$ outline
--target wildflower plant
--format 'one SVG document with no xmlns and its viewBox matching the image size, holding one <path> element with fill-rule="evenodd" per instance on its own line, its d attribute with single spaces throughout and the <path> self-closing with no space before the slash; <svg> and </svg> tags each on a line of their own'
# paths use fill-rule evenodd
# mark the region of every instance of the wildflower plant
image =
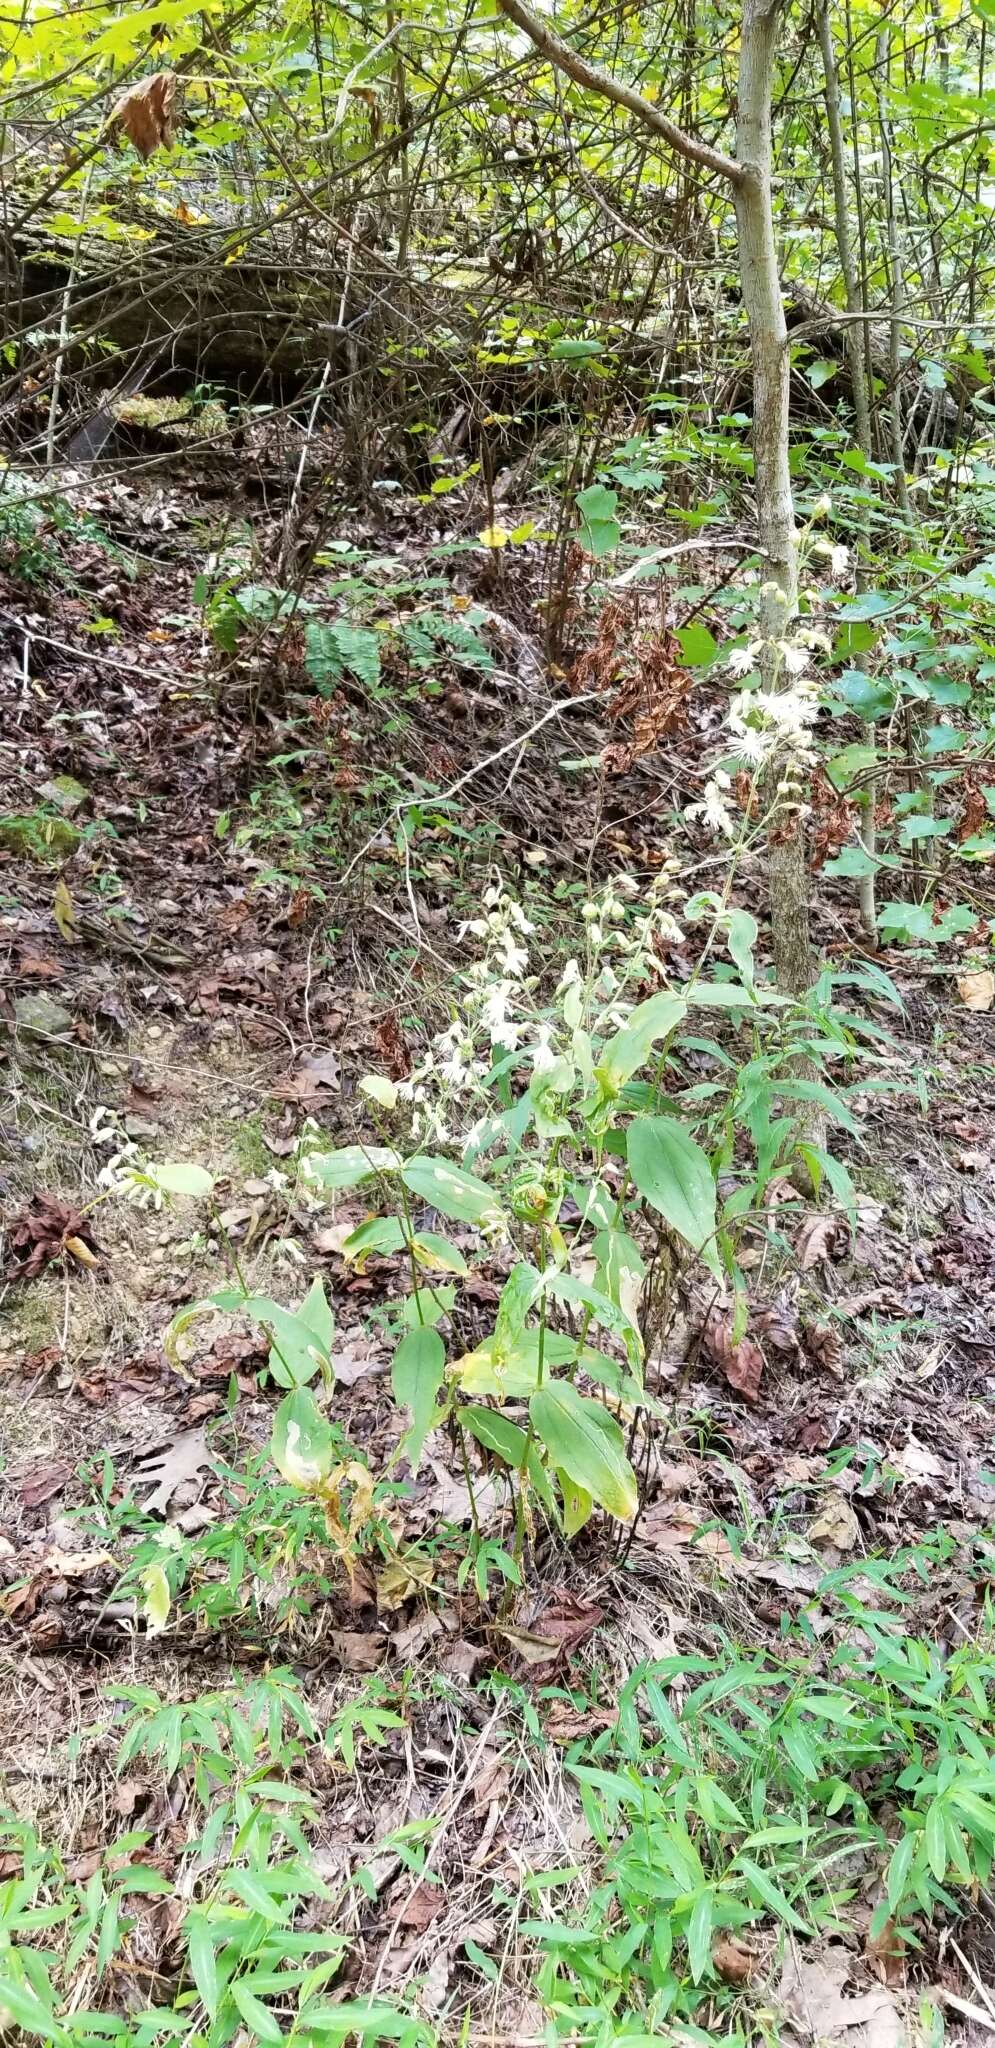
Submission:
<svg viewBox="0 0 995 2048">
<path fill-rule="evenodd" d="M 360 1268 L 370 1256 L 396 1256 L 408 1280 L 393 1367 L 393 1391 L 409 1422 L 399 1450 L 416 1472 L 428 1432 L 444 1423 L 456 1433 L 469 1479 L 469 1439 L 505 1474 L 515 1498 L 515 1571 L 538 1508 L 572 1537 L 598 1508 L 624 1523 L 635 1516 L 639 1491 L 628 1449 L 636 1412 L 654 1405 L 643 1387 L 645 1336 L 639 1317 L 648 1219 L 673 1260 L 698 1261 L 743 1326 L 746 1296 L 737 1259 L 738 1239 L 797 1150 L 817 1187 L 824 1179 L 850 1205 L 854 1190 L 843 1165 L 799 1135 L 794 1116 L 815 1096 L 829 1116 L 859 1132 L 842 1093 L 799 1074 L 799 1057 L 871 1055 L 858 1018 L 840 1019 L 827 980 L 800 1006 L 763 984 L 754 965 L 757 921 L 723 897 L 701 894 L 683 905 L 683 920 L 707 926 L 699 967 L 683 985 L 665 982 L 660 955 L 684 936 L 672 909 L 672 872 L 642 898 L 626 877 L 581 908 L 583 944 L 548 994 L 531 949 L 535 933 L 521 905 L 495 880 L 467 931 L 481 944 L 449 1019 L 407 1081 L 370 1074 L 361 1085 L 377 1126 L 377 1140 L 303 1157 L 306 1184 L 332 1198 L 352 1188 L 370 1191 L 371 1212 L 343 1241 L 343 1256 Z M 491 1332 L 466 1353 L 452 1342 L 454 1303 L 475 1258 L 506 1272 Z M 329 1428 L 310 1389 L 301 1385 L 280 1407 L 278 1429 L 293 1424 L 296 1467 L 285 1456 L 280 1469 L 297 1483 L 324 1484 L 322 1438 Z M 879 996 L 886 978 L 867 968 Z"/>
</svg>

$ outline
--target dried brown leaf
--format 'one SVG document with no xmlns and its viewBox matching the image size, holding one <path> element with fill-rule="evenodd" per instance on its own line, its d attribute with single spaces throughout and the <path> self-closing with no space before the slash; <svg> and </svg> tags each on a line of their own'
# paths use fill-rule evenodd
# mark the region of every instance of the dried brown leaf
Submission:
<svg viewBox="0 0 995 2048">
<path fill-rule="evenodd" d="M 842 1496 L 836 1495 L 828 1499 L 821 1512 L 811 1524 L 807 1532 L 810 1541 L 816 1544 L 829 1545 L 841 1552 L 854 1549 L 860 1540 L 860 1524 L 852 1507 Z"/>
<path fill-rule="evenodd" d="M 715 1938 L 712 1947 L 712 1963 L 719 1977 L 728 1985 L 739 1986 L 749 1982 L 756 1965 L 756 1955 L 730 1935 L 722 1934 Z"/>
<path fill-rule="evenodd" d="M 124 133 L 144 160 L 148 159 L 157 147 L 172 148 L 176 107 L 177 77 L 172 72 L 160 71 L 134 83 L 118 100 L 107 121 L 104 132 L 108 139 L 115 141 Z"/>
<path fill-rule="evenodd" d="M 723 1372 L 728 1384 L 753 1406 L 758 1402 L 765 1361 L 759 1346 L 748 1335 L 734 1341 L 732 1315 L 715 1312 L 709 1317 L 704 1334 L 706 1348 Z"/>
</svg>

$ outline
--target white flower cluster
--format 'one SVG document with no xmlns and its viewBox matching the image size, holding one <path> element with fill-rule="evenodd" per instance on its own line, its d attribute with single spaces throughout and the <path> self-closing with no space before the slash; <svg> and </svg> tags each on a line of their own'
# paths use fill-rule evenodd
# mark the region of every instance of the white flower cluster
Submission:
<svg viewBox="0 0 995 2048">
<path fill-rule="evenodd" d="M 146 1158 L 135 1142 L 127 1137 L 118 1113 L 108 1105 L 98 1105 L 90 1118 L 89 1127 L 95 1148 L 110 1147 L 109 1155 L 97 1175 L 97 1185 L 117 1193 L 137 1207 L 160 1210 L 164 1199 L 157 1188 L 142 1184 L 139 1178 L 146 1170 Z"/>
<path fill-rule="evenodd" d="M 527 942 L 536 927 L 499 881 L 489 886 L 483 898 L 483 916 L 467 921 L 459 930 L 483 941 L 482 956 L 463 973 L 463 997 L 449 1025 L 439 1033 L 410 1077 L 392 1086 L 392 1100 L 411 1105 L 411 1132 L 416 1139 L 450 1147 L 485 1144 L 496 1123 L 494 1100 L 487 1085 L 490 1074 L 508 1055 L 517 1054 L 536 1077 L 558 1070 L 569 1075 L 591 1065 L 592 1053 L 577 1054 L 580 1041 L 608 1034 L 626 1025 L 635 997 L 626 993 L 660 979 L 659 944 L 680 945 L 684 935 L 664 899 L 673 892 L 679 861 L 668 860 L 633 914 L 633 900 L 640 895 L 639 885 L 625 875 L 608 884 L 598 898 L 585 902 L 580 910 L 585 942 L 583 956 L 568 959 L 549 1009 L 538 1010 Z"/>
<path fill-rule="evenodd" d="M 811 765 L 814 760 L 812 729 L 818 712 L 819 684 L 811 665 L 814 650 L 829 651 L 825 635 L 817 627 L 799 626 L 791 639 L 759 640 L 732 649 L 726 659 L 726 670 L 738 681 L 760 670 L 768 687 L 741 690 L 732 700 L 727 719 L 737 755 L 755 769 L 781 758 L 792 768 Z M 731 786 L 729 774 L 717 768 L 707 783 L 703 799 L 685 808 L 686 819 L 700 819 L 713 831 L 732 839 L 737 825 L 726 795 Z"/>
</svg>

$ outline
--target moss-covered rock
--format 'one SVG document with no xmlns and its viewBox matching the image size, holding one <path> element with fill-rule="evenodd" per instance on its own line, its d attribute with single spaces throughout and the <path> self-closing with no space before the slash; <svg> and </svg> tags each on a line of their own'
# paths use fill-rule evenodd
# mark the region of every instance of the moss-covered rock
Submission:
<svg viewBox="0 0 995 2048">
<path fill-rule="evenodd" d="M 37 811 L 30 814 L 7 814 L 0 816 L 0 851 L 6 850 L 38 865 L 59 866 L 73 854 L 80 843 L 80 830 L 65 816 Z"/>
</svg>

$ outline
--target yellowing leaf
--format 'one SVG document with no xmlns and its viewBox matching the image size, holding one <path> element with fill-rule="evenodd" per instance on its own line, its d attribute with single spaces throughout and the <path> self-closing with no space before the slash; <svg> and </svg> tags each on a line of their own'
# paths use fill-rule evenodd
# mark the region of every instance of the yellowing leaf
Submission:
<svg viewBox="0 0 995 2048">
<path fill-rule="evenodd" d="M 141 1574 L 143 1597 L 143 1608 L 148 1636 L 159 1635 L 165 1628 L 171 1608 L 171 1595 L 168 1581 L 164 1568 L 159 1564 L 150 1564 Z"/>
<path fill-rule="evenodd" d="M 972 1010 L 989 1011 L 995 1003 L 995 974 L 990 969 L 963 974 L 957 981 L 958 991 L 965 1006 Z"/>
<path fill-rule="evenodd" d="M 53 916 L 61 936 L 69 944 L 77 944 L 77 918 L 71 895 L 65 880 L 61 876 L 56 885 L 53 898 Z"/>
<path fill-rule="evenodd" d="M 502 526 L 494 524 L 487 526 L 479 532 L 478 538 L 484 547 L 495 550 L 504 548 L 507 544 L 510 537 L 508 529 Z"/>
</svg>

